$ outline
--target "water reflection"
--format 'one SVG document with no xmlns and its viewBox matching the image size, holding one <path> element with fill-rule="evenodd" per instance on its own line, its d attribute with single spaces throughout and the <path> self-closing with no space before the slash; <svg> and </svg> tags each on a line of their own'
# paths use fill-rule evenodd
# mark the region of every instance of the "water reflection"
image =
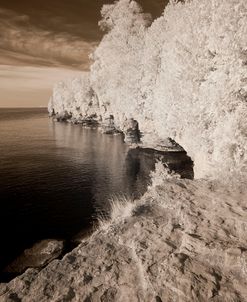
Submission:
<svg viewBox="0 0 247 302">
<path fill-rule="evenodd" d="M 151 151 L 143 150 L 133 150 L 128 152 L 128 147 L 124 144 L 121 136 L 103 135 L 96 129 L 86 129 L 78 125 L 63 123 L 56 123 L 49 119 L 45 110 L 34 110 L 18 109 L 18 111 L 0 111 L 0 194 L 1 198 L 0 225 L 0 234 L 2 241 L 0 255 L 0 270 L 26 248 L 39 240 L 50 238 L 64 239 L 68 240 L 82 230 L 91 226 L 98 212 L 107 212 L 109 208 L 109 199 L 115 194 L 124 194 L 128 196 L 137 197 L 143 193 L 149 180 L 150 170 L 154 169 L 156 158 Z M 170 164 L 179 165 L 178 159 L 169 155 Z M 186 169 L 186 165 L 180 165 L 181 170 Z"/>
<path fill-rule="evenodd" d="M 68 158 L 69 161 L 74 161 L 78 166 L 83 176 L 87 178 L 91 181 L 91 189 L 93 196 L 94 207 L 98 210 L 103 211 L 108 208 L 110 196 L 117 194 L 133 195 L 133 187 L 126 173 L 127 168 L 126 163 L 126 158 L 128 151 L 128 147 L 123 142 L 123 137 L 120 135 L 117 136 L 105 135 L 96 129 L 95 130 L 82 128 L 78 125 L 56 123 L 52 124 L 58 153 L 65 147 L 70 149 L 72 148 L 76 150 L 77 156 Z M 130 169 L 135 171 L 135 165 Z"/>
</svg>

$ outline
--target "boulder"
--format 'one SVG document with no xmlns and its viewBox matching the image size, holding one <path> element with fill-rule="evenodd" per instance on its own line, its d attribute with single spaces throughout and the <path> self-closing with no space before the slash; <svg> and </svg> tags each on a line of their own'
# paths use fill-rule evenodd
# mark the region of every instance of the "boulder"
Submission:
<svg viewBox="0 0 247 302">
<path fill-rule="evenodd" d="M 136 119 L 131 118 L 129 119 L 128 119 L 126 123 L 124 128 L 125 128 L 124 132 L 125 136 L 125 140 L 126 142 L 131 144 L 135 144 L 140 142 L 140 136 L 141 138 L 139 127 L 139 125 Z"/>
<path fill-rule="evenodd" d="M 35 244 L 30 248 L 27 249 L 18 257 L 10 264 L 3 270 L 7 273 L 20 273 L 24 272 L 28 268 L 38 268 L 43 267 L 47 264 L 52 260 L 58 257 L 62 254 L 64 246 L 64 242 L 62 240 L 46 239 L 48 240 L 43 240 Z"/>
</svg>

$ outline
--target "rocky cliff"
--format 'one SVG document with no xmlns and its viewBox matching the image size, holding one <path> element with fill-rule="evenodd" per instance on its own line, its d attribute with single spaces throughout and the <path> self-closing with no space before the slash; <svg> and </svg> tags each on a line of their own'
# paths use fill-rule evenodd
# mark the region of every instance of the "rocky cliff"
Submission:
<svg viewBox="0 0 247 302">
<path fill-rule="evenodd" d="M 80 113 L 84 118 L 96 113 L 96 119 L 104 120 L 113 115 L 115 125 L 119 130 L 123 130 L 131 117 L 138 122 L 143 144 L 154 147 L 168 137 L 174 140 L 185 149 L 195 162 L 195 178 L 223 178 L 227 181 L 236 177 L 240 181 L 245 181 L 247 174 L 246 164 L 247 132 L 246 126 L 247 110 L 246 104 L 247 90 L 247 51 L 246 39 L 247 33 L 247 5 L 245 0 L 216 0 L 170 1 L 162 16 L 152 22 L 150 16 L 143 13 L 136 1 L 121 0 L 111 5 L 105 5 L 102 10 L 101 28 L 107 32 L 91 57 L 92 61 L 91 69 L 84 81 L 79 80 L 56 87 L 50 103 L 50 111 L 59 115 L 67 111 L 76 119 Z"/>
<path fill-rule="evenodd" d="M 50 114 L 59 120 L 68 120 L 82 123 L 89 120 L 105 125 L 105 130 L 112 128 L 119 131 L 138 130 L 143 146 L 162 146 L 165 139 L 170 138 L 183 146 L 194 161 L 196 180 L 183 180 L 162 170 L 159 165 L 153 178 L 153 184 L 145 195 L 138 201 L 114 205 L 111 220 L 103 223 L 97 231 L 61 260 L 56 260 L 40 271 L 29 268 L 23 275 L 0 287 L 0 301 L 138 301 L 151 302 L 212 301 L 223 302 L 247 301 L 247 215 L 245 183 L 247 179 L 247 101 L 247 47 L 246 43 L 247 29 L 247 5 L 245 0 L 213 0 L 171 1 L 161 18 L 151 22 L 150 16 L 143 13 L 136 1 L 121 0 L 111 5 L 103 6 L 100 25 L 107 33 L 92 56 L 93 63 L 89 73 L 78 79 L 56 85 L 49 106 Z"/>
</svg>

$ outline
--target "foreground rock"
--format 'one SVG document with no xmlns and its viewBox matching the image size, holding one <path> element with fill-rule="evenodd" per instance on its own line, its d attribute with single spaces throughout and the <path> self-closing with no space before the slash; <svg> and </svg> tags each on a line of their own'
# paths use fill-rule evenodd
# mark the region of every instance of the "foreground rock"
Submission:
<svg viewBox="0 0 247 302">
<path fill-rule="evenodd" d="M 20 273 L 24 272 L 27 268 L 34 267 L 32 268 L 40 267 L 44 266 L 52 260 L 58 257 L 62 254 L 64 246 L 64 242 L 62 240 L 58 240 L 46 239 L 48 240 L 43 240 L 37 243 L 32 247 L 26 250 L 9 265 L 3 270 L 7 273 Z"/>
<path fill-rule="evenodd" d="M 0 301 L 82 301 L 86 302 L 93 301 L 160 301 L 166 302 L 183 301 L 189 302 L 194 301 L 247 301 L 247 223 L 246 192 L 223 187 L 213 182 L 184 180 L 173 178 L 162 181 L 158 177 L 153 183 L 153 187 L 137 202 L 124 205 L 114 205 L 111 222 L 106 223 L 90 238 L 82 242 L 77 248 L 60 260 L 55 260 L 42 270 L 29 269 L 21 276 L 8 283 L 0 285 Z"/>
<path fill-rule="evenodd" d="M 126 123 L 124 127 L 125 139 L 126 142 L 130 144 L 137 144 L 140 142 L 141 134 L 139 129 L 139 125 L 137 121 L 132 118 L 130 118 L 130 119 L 126 121 Z"/>
</svg>

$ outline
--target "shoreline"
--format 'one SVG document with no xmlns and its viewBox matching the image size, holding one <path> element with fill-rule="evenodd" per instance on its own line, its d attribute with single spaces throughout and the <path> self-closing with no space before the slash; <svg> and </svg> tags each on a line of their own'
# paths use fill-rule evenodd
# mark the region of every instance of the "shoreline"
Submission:
<svg viewBox="0 0 247 302">
<path fill-rule="evenodd" d="M 88 238 L 83 240 L 79 246 L 59 260 L 55 260 L 42 270 L 29 269 L 22 275 L 13 280 L 8 284 L 0 284 L 0 301 L 6 301 L 14 296 L 23 301 L 54 301 L 67 299 L 66 301 L 190 301 L 246 301 L 247 251 L 245 230 L 247 226 L 244 201 L 247 194 L 246 190 L 240 194 L 212 181 L 180 179 L 176 176 L 170 176 L 161 171 L 155 171 L 153 177 L 153 184 L 140 200 L 122 205 L 115 205 L 110 221 L 102 223 L 101 227 Z"/>
<path fill-rule="evenodd" d="M 12 260 L 1 273 L 1 282 L 9 282 L 13 279 L 24 273 L 26 269 L 32 268 L 37 269 L 43 269 L 54 259 L 60 259 L 77 247 L 82 238 L 84 239 L 90 237 L 98 226 L 95 225 L 96 221 L 91 227 L 86 230 L 83 230 L 76 234 L 70 239 L 62 240 L 61 238 L 46 238 L 25 249 L 19 256 Z M 128 156 L 135 158 L 142 156 L 146 157 L 146 160 L 158 161 L 164 158 L 163 163 L 177 171 L 179 169 L 175 166 L 186 165 L 190 167 L 180 169 L 181 177 L 186 178 L 193 179 L 193 163 L 187 156 L 185 150 L 176 149 L 175 147 L 173 151 L 166 150 L 164 146 L 158 150 L 147 146 L 143 146 L 140 144 L 133 144 L 125 143 L 128 147 Z M 53 242 L 55 241 L 59 242 L 63 241 L 63 248 L 60 248 L 60 253 L 56 256 L 52 255 L 49 257 L 48 255 L 45 257 L 45 265 L 42 260 L 42 248 L 38 249 L 35 247 L 47 241 Z M 83 128 L 95 129 L 94 127 L 87 125 L 82 125 Z M 181 160 L 181 164 L 176 164 L 177 156 Z M 105 135 L 116 135 L 112 133 L 101 133 Z M 98 126 L 98 130 L 102 132 L 100 124 Z M 71 121 L 64 120 L 65 123 L 71 123 Z M 76 125 L 80 125 L 80 123 L 72 123 Z M 124 134 L 119 132 L 119 134 L 123 136 Z M 35 249 L 35 254 L 31 251 Z M 143 193 L 145 194 L 147 187 Z M 51 258 L 48 261 L 46 258 Z M 39 264 L 40 260 L 42 264 Z"/>
</svg>

